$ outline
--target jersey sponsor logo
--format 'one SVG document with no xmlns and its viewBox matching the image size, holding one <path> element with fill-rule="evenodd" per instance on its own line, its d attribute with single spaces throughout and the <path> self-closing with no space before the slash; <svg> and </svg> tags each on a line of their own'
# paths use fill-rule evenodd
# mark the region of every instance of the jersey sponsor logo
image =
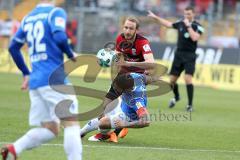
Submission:
<svg viewBox="0 0 240 160">
<path fill-rule="evenodd" d="M 145 44 L 143 47 L 144 51 L 146 52 L 150 52 L 151 50 L 150 46 L 148 45 L 150 44 Z"/>
<path fill-rule="evenodd" d="M 65 19 L 61 17 L 56 17 L 55 20 L 55 26 L 62 27 L 60 28 L 65 28 Z"/>
</svg>

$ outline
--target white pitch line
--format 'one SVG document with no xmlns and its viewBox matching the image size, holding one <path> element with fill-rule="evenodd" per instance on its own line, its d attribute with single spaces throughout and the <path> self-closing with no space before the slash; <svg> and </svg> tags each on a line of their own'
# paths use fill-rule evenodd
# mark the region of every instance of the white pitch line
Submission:
<svg viewBox="0 0 240 160">
<path fill-rule="evenodd" d="M 153 147 L 148 147 L 128 146 L 124 146 L 118 145 L 120 146 L 104 145 L 83 145 L 83 147 L 90 148 L 103 148 L 120 149 L 133 149 L 140 150 L 138 149 L 149 150 L 158 150 L 175 151 L 179 151 L 202 152 L 208 152 L 225 153 L 240 153 L 240 151 L 234 150 L 236 151 L 228 150 L 215 150 L 199 149 L 187 149 L 175 148 Z M 63 147 L 63 144 L 43 144 L 42 146 L 50 147 L 54 146 L 57 147 Z M 0 144 L 9 144 L 12 142 L 0 142 Z"/>
</svg>

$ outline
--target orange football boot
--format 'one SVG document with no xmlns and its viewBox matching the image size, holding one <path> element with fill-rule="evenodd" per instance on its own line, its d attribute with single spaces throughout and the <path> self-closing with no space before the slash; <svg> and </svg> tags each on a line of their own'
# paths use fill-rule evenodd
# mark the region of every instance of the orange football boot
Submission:
<svg viewBox="0 0 240 160">
<path fill-rule="evenodd" d="M 124 138 L 128 133 L 128 128 L 123 128 L 118 135 L 119 138 Z"/>
<path fill-rule="evenodd" d="M 112 132 L 108 135 L 110 135 L 109 141 L 112 142 L 117 143 L 118 142 L 118 138 L 115 132 Z"/>
</svg>

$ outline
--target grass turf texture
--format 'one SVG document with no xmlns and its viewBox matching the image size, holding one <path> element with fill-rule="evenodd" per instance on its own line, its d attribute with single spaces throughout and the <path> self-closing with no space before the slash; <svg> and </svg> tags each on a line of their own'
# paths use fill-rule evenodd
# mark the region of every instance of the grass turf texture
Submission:
<svg viewBox="0 0 240 160">
<path fill-rule="evenodd" d="M 139 129 L 130 129 L 128 134 L 124 139 L 120 139 L 119 143 L 115 144 L 104 142 L 88 142 L 87 139 L 91 134 L 87 135 L 83 140 L 83 159 L 94 160 L 102 160 L 109 159 L 120 160 L 124 159 L 139 160 L 144 159 L 157 160 L 161 159 L 168 160 L 197 160 L 201 159 L 210 160 L 224 160 L 228 159 L 235 160 L 240 160 L 240 123 L 239 119 L 240 107 L 240 92 L 234 92 L 219 90 L 215 90 L 208 88 L 196 87 L 195 91 L 194 102 L 195 111 L 190 115 L 184 111 L 187 102 L 185 86 L 180 86 L 181 101 L 171 110 L 167 108 L 168 102 L 172 96 L 172 92 L 162 96 L 153 98 L 149 98 L 148 105 L 149 110 L 152 115 L 154 120 L 149 128 Z M 29 129 L 28 124 L 29 101 L 28 92 L 24 92 L 20 91 L 20 86 L 23 78 L 19 75 L 0 73 L 0 143 L 9 142 L 13 142 L 22 135 Z M 62 145 L 54 145 L 57 144 L 62 144 L 63 135 L 61 133 L 58 138 L 48 144 L 33 150 L 24 152 L 19 159 L 29 160 L 33 159 L 38 160 L 64 160 L 66 158 Z M 84 82 L 78 77 L 71 77 L 72 84 L 86 86 L 107 91 L 109 87 L 110 81 L 106 80 L 99 80 L 95 83 L 88 84 Z M 101 102 L 92 98 L 83 97 L 79 96 L 80 112 L 87 111 Z M 81 122 L 82 127 L 86 122 Z M 182 118 L 175 118 L 181 116 Z"/>
</svg>

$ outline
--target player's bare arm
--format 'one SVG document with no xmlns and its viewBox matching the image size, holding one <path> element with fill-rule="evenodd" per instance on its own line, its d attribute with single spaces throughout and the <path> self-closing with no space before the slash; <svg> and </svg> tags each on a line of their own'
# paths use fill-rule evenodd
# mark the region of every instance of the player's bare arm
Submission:
<svg viewBox="0 0 240 160">
<path fill-rule="evenodd" d="M 154 82 L 162 81 L 162 77 L 160 76 L 154 76 L 146 75 L 145 74 L 146 84 L 150 84 Z"/>
<path fill-rule="evenodd" d="M 156 63 L 152 62 L 129 62 L 125 61 L 123 62 L 118 62 L 117 65 L 120 66 L 131 67 L 135 67 L 147 70 L 150 69 L 154 69 L 157 65 Z"/>
<path fill-rule="evenodd" d="M 198 32 L 194 31 L 192 27 L 191 26 L 191 25 L 188 19 L 184 19 L 184 22 L 186 26 L 192 40 L 194 41 L 198 41 L 200 37 L 200 34 Z"/>
<path fill-rule="evenodd" d="M 119 57 L 117 62 L 116 63 L 117 66 L 122 67 L 122 66 L 127 67 L 137 67 L 143 69 L 153 69 L 155 68 L 157 64 L 154 61 L 153 54 L 151 53 L 147 54 L 145 54 L 144 57 L 145 61 L 143 62 L 133 62 L 125 61 L 122 54 L 119 54 Z"/>
<path fill-rule="evenodd" d="M 123 123 L 122 121 L 118 120 L 114 122 L 114 123 L 117 129 L 118 128 L 141 128 L 148 127 L 150 125 L 150 121 L 149 114 L 147 113 L 143 115 L 138 119 L 140 120 L 130 121 L 132 122 L 127 122 Z"/>
<path fill-rule="evenodd" d="M 151 11 L 148 11 L 148 16 L 152 18 L 158 22 L 160 24 L 168 28 L 172 28 L 172 25 L 173 23 L 165 19 L 158 16 Z"/>
<path fill-rule="evenodd" d="M 144 57 L 143 55 L 145 62 L 154 63 L 155 62 L 154 58 L 153 53 L 147 53 L 149 54 L 144 54 Z"/>
</svg>

